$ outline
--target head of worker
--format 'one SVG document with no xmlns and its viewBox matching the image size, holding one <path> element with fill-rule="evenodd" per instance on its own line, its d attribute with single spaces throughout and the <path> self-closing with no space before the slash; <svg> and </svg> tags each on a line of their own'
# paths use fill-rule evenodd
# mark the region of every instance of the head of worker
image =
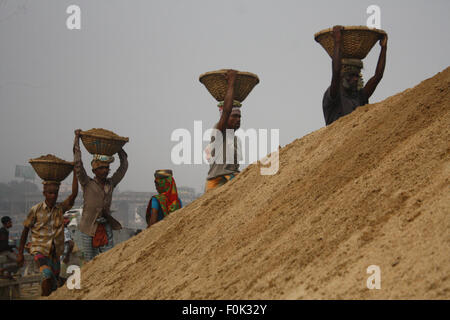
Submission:
<svg viewBox="0 0 450 320">
<path fill-rule="evenodd" d="M 45 202 L 51 207 L 55 206 L 58 196 L 60 184 L 60 182 L 54 181 L 44 181 L 43 184 L 43 194 L 45 198 Z"/>
<path fill-rule="evenodd" d="M 232 109 L 230 115 L 226 124 L 226 129 L 232 129 L 235 131 L 239 129 L 241 124 L 241 104 L 239 101 L 235 100 L 234 99 Z M 220 102 L 218 105 L 220 114 L 221 116 L 223 112 L 223 106 L 224 102 Z"/>
<path fill-rule="evenodd" d="M 92 171 L 95 175 L 97 179 L 101 180 L 105 180 L 108 176 L 110 171 L 110 164 L 114 161 L 114 157 L 110 156 L 102 155 L 94 155 L 94 157 L 92 161 L 91 160 Z"/>
<path fill-rule="evenodd" d="M 362 86 L 362 82 L 361 69 L 363 68 L 363 64 L 361 60 L 357 59 L 342 59 L 341 76 L 341 82 L 344 89 L 348 92 L 357 92 Z"/>
<path fill-rule="evenodd" d="M 166 169 L 164 170 L 156 170 L 154 175 L 155 179 L 155 187 L 158 193 L 160 194 L 165 193 L 169 191 L 172 183 L 173 178 L 173 174 L 172 170 Z"/>
<path fill-rule="evenodd" d="M 4 228 L 8 229 L 12 227 L 12 219 L 8 216 L 3 216 L 5 217 L 2 217 L 1 221 Z"/>
</svg>

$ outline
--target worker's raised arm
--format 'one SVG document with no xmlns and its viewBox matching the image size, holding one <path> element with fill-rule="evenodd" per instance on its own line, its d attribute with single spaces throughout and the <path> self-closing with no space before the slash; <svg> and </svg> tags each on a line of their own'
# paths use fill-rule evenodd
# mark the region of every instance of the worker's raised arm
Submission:
<svg viewBox="0 0 450 320">
<path fill-rule="evenodd" d="M 79 181 L 81 186 L 85 186 L 89 181 L 89 178 L 84 168 L 81 157 L 81 150 L 79 144 L 80 135 L 81 131 L 82 130 L 79 129 L 75 130 L 75 137 L 73 149 L 74 157 L 74 171 L 77 176 L 78 180 Z"/>
<path fill-rule="evenodd" d="M 223 110 L 219 121 L 216 126 L 216 127 L 219 131 L 224 132 L 229 118 L 232 110 L 234 98 L 234 89 L 237 72 L 236 70 L 230 70 L 232 69 L 226 71 L 228 72 L 224 75 L 228 83 L 227 91 L 224 100 Z"/>
<path fill-rule="evenodd" d="M 388 37 L 386 33 L 384 36 L 380 41 L 381 50 L 380 53 L 376 69 L 375 74 L 367 83 L 364 88 L 365 93 L 368 99 L 372 95 L 383 76 L 386 62 L 387 42 Z"/>
<path fill-rule="evenodd" d="M 122 180 L 126 173 L 128 168 L 128 159 L 127 161 L 128 156 L 126 152 L 125 152 L 123 148 L 121 148 L 118 153 L 118 154 L 120 161 L 120 165 L 119 167 L 116 171 L 111 178 L 112 183 L 115 188 L 121 180 Z"/>
<path fill-rule="evenodd" d="M 334 26 L 333 29 L 334 46 L 334 50 L 332 60 L 332 79 L 330 89 L 330 95 L 333 100 L 338 96 L 340 84 L 341 76 L 342 54 L 342 34 L 343 26 Z"/>
<path fill-rule="evenodd" d="M 63 203 L 63 210 L 64 212 L 70 210 L 73 206 L 76 198 L 78 194 L 78 180 L 75 171 L 73 171 L 72 191 L 72 192 L 69 196 Z"/>
</svg>

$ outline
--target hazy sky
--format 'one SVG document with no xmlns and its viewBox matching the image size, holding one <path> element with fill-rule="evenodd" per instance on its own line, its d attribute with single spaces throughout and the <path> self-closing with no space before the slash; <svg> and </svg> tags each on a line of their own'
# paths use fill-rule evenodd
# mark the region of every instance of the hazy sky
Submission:
<svg viewBox="0 0 450 320">
<path fill-rule="evenodd" d="M 381 27 L 389 36 L 386 67 L 384 77 L 369 102 L 377 102 L 414 85 L 449 66 L 450 1 L 377 1 L 217 0 L 141 0 L 116 1 L 110 0 L 58 0 L 48 1 L 0 0 L 0 151 L 0 182 L 13 180 L 15 164 L 25 165 L 30 158 L 50 153 L 72 161 L 73 130 L 77 128 L 85 130 L 101 127 L 131 138 L 125 148 L 129 156 L 130 168 L 119 186 L 121 190 L 154 191 L 153 171 L 160 168 L 173 168 L 178 185 L 193 186 L 200 192 L 203 188 L 208 165 L 172 165 L 170 153 L 176 142 L 169 141 L 172 131 L 180 127 L 193 131 L 194 120 L 203 120 L 204 130 L 214 125 L 219 116 L 215 101 L 198 80 L 200 73 L 223 68 L 233 68 L 258 74 L 260 82 L 244 102 L 242 112 L 242 128 L 280 129 L 280 144 L 284 146 L 292 141 L 324 126 L 321 98 L 331 79 L 331 60 L 323 49 L 313 38 L 314 33 L 334 25 L 365 25 L 368 15 L 365 8 L 376 3 L 381 9 Z M 75 4 L 81 7 L 81 30 L 67 30 L 67 6 Z M 366 59 L 363 75 L 366 80 L 373 75 L 380 50 L 378 42 Z M 85 165 L 89 173 L 91 156 L 82 147 Z"/>
</svg>

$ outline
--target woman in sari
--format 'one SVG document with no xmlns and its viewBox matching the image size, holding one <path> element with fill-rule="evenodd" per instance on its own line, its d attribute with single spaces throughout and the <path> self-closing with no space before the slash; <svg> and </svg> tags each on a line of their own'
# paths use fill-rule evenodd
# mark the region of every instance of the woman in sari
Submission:
<svg viewBox="0 0 450 320">
<path fill-rule="evenodd" d="M 155 177 L 155 185 L 158 195 L 152 196 L 147 207 L 146 214 L 146 220 L 149 227 L 155 223 L 163 219 L 168 215 L 173 212 L 182 207 L 182 203 L 178 196 L 175 180 L 174 181 L 172 170 L 157 170 L 154 175 Z"/>
</svg>

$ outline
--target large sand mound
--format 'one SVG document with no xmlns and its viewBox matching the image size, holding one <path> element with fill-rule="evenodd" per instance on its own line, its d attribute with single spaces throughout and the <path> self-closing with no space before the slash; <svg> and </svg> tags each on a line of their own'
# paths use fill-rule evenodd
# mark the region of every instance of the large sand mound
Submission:
<svg viewBox="0 0 450 320">
<path fill-rule="evenodd" d="M 280 170 L 275 176 L 261 176 L 257 164 L 251 165 L 230 183 L 209 193 L 133 238 L 96 258 L 82 268 L 82 289 L 70 291 L 64 286 L 50 297 L 58 299 L 299 299 L 344 298 L 395 299 L 450 298 L 450 96 L 450 67 L 417 86 L 376 104 L 361 107 L 349 116 L 293 142 L 280 150 Z M 381 290 L 368 290 L 366 268 L 377 264 L 381 269 Z"/>
</svg>

